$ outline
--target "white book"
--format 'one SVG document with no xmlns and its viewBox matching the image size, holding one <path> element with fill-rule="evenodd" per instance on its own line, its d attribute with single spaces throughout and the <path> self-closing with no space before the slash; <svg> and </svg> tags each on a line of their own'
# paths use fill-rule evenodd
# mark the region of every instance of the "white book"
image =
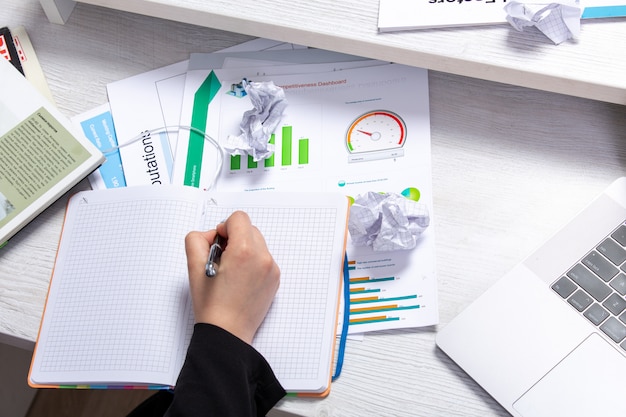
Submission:
<svg viewBox="0 0 626 417">
<path fill-rule="evenodd" d="M 151 185 L 123 188 L 87 191 L 76 194 L 69 201 L 62 235 L 29 377 L 31 386 L 111 387 L 174 386 L 184 361 L 194 324 L 183 239 L 189 231 L 211 229 L 237 209 L 245 210 L 263 234 L 269 249 L 281 270 L 280 287 L 269 311 L 252 344 L 268 361 L 282 385 L 288 392 L 323 395 L 329 392 L 347 231 L 348 198 L 335 193 L 208 193 L 192 187 L 161 186 L 157 192 Z"/>
<path fill-rule="evenodd" d="M 380 0 L 379 5 L 378 28 L 380 32 L 450 27 L 492 25 L 507 23 L 507 13 L 504 8 L 511 1 L 503 0 Z M 580 3 L 583 10 L 581 18 L 588 19 L 618 17 L 626 16 L 626 0 L 581 0 Z M 544 1 L 537 1 L 538 4 L 549 3 Z"/>
<path fill-rule="evenodd" d="M 380 32 L 462 26 L 475 26 L 493 24 L 502 24 L 507 23 L 505 10 L 506 0 L 457 0 L 453 1 L 441 0 L 380 0 L 379 5 L 378 28 Z"/>
<path fill-rule="evenodd" d="M 0 58 L 0 89 L 2 93 L 0 100 L 0 245 L 4 243 L 24 226 L 67 191 L 85 177 L 104 161 L 104 155 L 79 132 L 77 132 L 71 122 L 57 109 L 18 71 L 6 60 Z"/>
</svg>

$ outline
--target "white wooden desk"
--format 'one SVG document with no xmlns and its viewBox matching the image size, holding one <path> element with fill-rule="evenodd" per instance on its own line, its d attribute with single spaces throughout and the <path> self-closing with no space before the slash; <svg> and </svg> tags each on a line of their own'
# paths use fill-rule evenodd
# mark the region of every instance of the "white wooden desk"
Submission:
<svg viewBox="0 0 626 417">
<path fill-rule="evenodd" d="M 522 259 L 616 177 L 626 174 L 626 108 L 622 106 L 431 71 L 430 78 L 434 206 L 441 326 L 447 323 L 507 270 Z M 5 0 L 0 11 L 0 24 L 25 26 L 35 47 L 58 107 L 69 117 L 107 101 L 105 85 L 110 82 L 186 59 L 190 52 L 208 52 L 245 41 L 249 37 L 109 9 L 78 4 L 66 25 L 49 24 L 37 0 Z M 366 335 L 363 341 L 348 341 L 343 373 L 326 399 L 285 399 L 277 408 L 306 416 L 503 416 L 507 413 L 435 346 L 436 327 Z M 37 334 L 62 221 L 65 199 L 60 200 L 12 239 L 0 252 L 0 341 L 31 349 Z"/>
<path fill-rule="evenodd" d="M 622 104 L 626 104 L 626 48 L 622 47 L 626 34 L 626 19 L 603 19 L 583 22 L 580 39 L 556 46 L 534 28 L 520 34 L 508 24 L 490 27 L 445 29 L 379 34 L 377 30 L 378 0 L 240 0 L 235 2 L 228 0 L 57 0 L 40 0 L 51 21 L 59 23 L 67 19 L 76 3 L 87 3 L 239 33 L 278 40 L 416 66 L 444 72 Z"/>
</svg>

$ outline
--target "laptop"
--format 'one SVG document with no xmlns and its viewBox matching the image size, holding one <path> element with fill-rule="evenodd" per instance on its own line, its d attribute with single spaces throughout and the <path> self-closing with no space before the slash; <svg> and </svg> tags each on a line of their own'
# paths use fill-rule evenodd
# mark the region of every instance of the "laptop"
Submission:
<svg viewBox="0 0 626 417">
<path fill-rule="evenodd" d="M 437 345 L 505 408 L 514 416 L 525 417 L 586 416 L 626 416 L 626 177 L 616 180 L 585 209 L 524 261 L 517 265 L 441 330 L 436 337 Z"/>
</svg>

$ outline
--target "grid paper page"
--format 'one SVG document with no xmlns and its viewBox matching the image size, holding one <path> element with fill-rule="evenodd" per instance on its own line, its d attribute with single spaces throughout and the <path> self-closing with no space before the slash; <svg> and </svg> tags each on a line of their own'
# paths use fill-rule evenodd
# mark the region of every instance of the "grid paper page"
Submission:
<svg viewBox="0 0 626 417">
<path fill-rule="evenodd" d="M 73 197 L 65 227 L 30 376 L 31 383 L 70 384 L 149 384 L 174 385 L 184 359 L 191 334 L 193 321 L 188 285 L 184 239 L 188 231 L 212 229 L 237 209 L 246 211 L 265 237 L 269 249 L 281 269 L 281 285 L 268 314 L 252 344 L 265 356 L 285 389 L 292 392 L 323 392 L 329 384 L 336 328 L 336 314 L 340 288 L 348 205 L 346 198 L 334 194 L 293 196 L 273 192 L 271 198 L 257 194 L 218 194 L 208 200 L 204 192 L 188 187 L 181 189 L 159 188 L 159 197 L 146 192 L 124 189 L 86 192 Z"/>
<path fill-rule="evenodd" d="M 152 382 L 173 385 L 180 369 L 172 369 L 178 364 L 172 355 L 179 350 L 177 346 L 181 328 L 180 317 L 184 317 L 189 304 L 184 238 L 186 232 L 194 228 L 197 221 L 197 205 L 188 201 L 170 201 L 154 199 L 135 201 L 88 201 L 84 197 L 76 207 L 72 224 L 65 226 L 63 242 L 67 244 L 61 258 L 57 262 L 55 275 L 59 276 L 58 282 L 53 278 L 46 314 L 46 326 L 42 328 L 43 347 L 35 370 L 42 375 L 52 373 L 84 381 L 95 380 L 131 382 L 133 376 L 161 373 L 174 377 L 174 381 Z"/>
<path fill-rule="evenodd" d="M 346 215 L 338 212 L 337 208 L 319 207 L 266 208 L 245 206 L 240 208 L 248 213 L 252 222 L 263 234 L 269 249 L 281 270 L 280 288 L 266 317 L 252 344 L 267 359 L 279 380 L 288 391 L 290 386 L 307 387 L 312 391 L 329 382 L 333 346 L 336 327 L 336 315 L 339 292 L 343 243 L 343 234 L 335 234 L 338 217 L 343 220 L 344 230 Z M 214 208 L 206 214 L 205 228 L 212 229 L 218 223 L 232 213 L 233 209 Z"/>
</svg>

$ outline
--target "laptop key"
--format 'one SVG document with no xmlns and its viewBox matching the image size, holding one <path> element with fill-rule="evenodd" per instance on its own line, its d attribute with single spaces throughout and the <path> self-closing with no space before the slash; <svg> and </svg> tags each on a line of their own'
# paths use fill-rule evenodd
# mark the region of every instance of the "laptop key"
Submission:
<svg viewBox="0 0 626 417">
<path fill-rule="evenodd" d="M 581 312 L 587 308 L 593 301 L 593 300 L 587 293 L 582 290 L 577 290 L 567 301 L 579 311 Z"/>
<path fill-rule="evenodd" d="M 620 347 L 624 350 L 626 351 L 626 340 L 620 344 Z"/>
<path fill-rule="evenodd" d="M 626 312 L 624 312 L 619 318 L 622 322 L 626 324 Z"/>
<path fill-rule="evenodd" d="M 556 292 L 563 298 L 569 297 L 578 287 L 570 280 L 567 277 L 563 276 L 558 281 L 553 284 L 551 288 Z"/>
<path fill-rule="evenodd" d="M 602 301 L 612 292 L 611 289 L 581 264 L 576 264 L 566 275 L 586 291 L 594 298 L 598 301 Z"/>
<path fill-rule="evenodd" d="M 595 303 L 585 311 L 583 315 L 589 319 L 593 324 L 597 326 L 599 325 L 610 316 L 610 313 L 603 308 L 603 307 L 596 303 Z"/>
<path fill-rule="evenodd" d="M 615 318 L 611 317 L 605 321 L 600 327 L 601 330 L 611 338 L 614 342 L 619 343 L 626 337 L 626 327 Z"/>
<path fill-rule="evenodd" d="M 610 282 L 610 286 L 616 290 L 619 294 L 623 296 L 626 295 L 626 275 L 622 273 L 620 273 Z"/>
<path fill-rule="evenodd" d="M 610 281 L 619 271 L 612 263 L 595 251 L 591 251 L 581 262 L 586 266 L 593 272 L 601 278 L 606 282 Z"/>
<path fill-rule="evenodd" d="M 607 238 L 596 248 L 600 253 L 608 258 L 612 262 L 616 265 L 621 265 L 626 259 L 626 249 L 623 248 L 613 240 L 611 238 Z"/>
<path fill-rule="evenodd" d="M 622 225 L 610 236 L 623 246 L 626 247 L 626 225 Z"/>
<path fill-rule="evenodd" d="M 617 316 L 621 314 L 626 307 L 626 301 L 619 295 L 614 293 L 603 302 L 603 306 L 609 310 L 613 315 Z"/>
</svg>

